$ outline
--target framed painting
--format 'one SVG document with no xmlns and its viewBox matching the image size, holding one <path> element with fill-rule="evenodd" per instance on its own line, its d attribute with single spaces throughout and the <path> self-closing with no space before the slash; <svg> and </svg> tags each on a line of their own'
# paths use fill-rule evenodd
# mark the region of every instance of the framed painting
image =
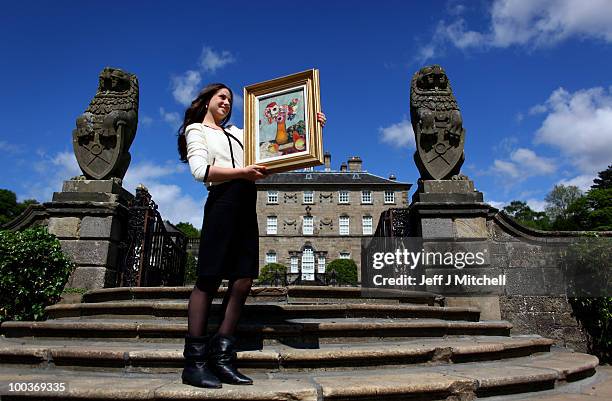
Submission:
<svg viewBox="0 0 612 401">
<path fill-rule="evenodd" d="M 320 109 L 319 74 L 317 68 L 295 74 L 244 87 L 244 105 L 245 165 L 257 164 L 266 166 L 270 172 L 279 172 L 299 169 L 323 164 L 322 129 L 316 117 Z"/>
</svg>

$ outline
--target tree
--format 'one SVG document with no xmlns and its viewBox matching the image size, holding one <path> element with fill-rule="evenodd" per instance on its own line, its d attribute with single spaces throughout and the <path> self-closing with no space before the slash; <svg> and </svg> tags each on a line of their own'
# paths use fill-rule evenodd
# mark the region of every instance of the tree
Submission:
<svg viewBox="0 0 612 401">
<path fill-rule="evenodd" d="M 523 201 L 514 200 L 508 205 L 503 208 L 504 212 L 515 219 L 519 223 L 526 226 L 537 229 L 544 230 L 548 229 L 550 225 L 550 221 L 546 213 L 534 211 Z"/>
<path fill-rule="evenodd" d="M 583 195 L 582 191 L 577 186 L 567 186 L 560 184 L 554 186 L 550 193 L 545 198 L 546 203 L 547 205 L 545 209 L 546 213 L 551 220 L 556 220 L 560 218 L 566 220 L 568 217 L 568 210 L 569 206 Z"/>
<path fill-rule="evenodd" d="M 607 169 L 599 172 L 598 177 L 594 179 L 594 184 L 590 187 L 593 189 L 608 189 L 612 188 L 612 163 Z"/>
<path fill-rule="evenodd" d="M 0 225 L 8 222 L 12 220 L 18 216 L 26 209 L 28 205 L 33 204 L 39 203 L 33 199 L 28 199 L 21 202 L 17 202 L 17 198 L 15 193 L 7 189 L 0 189 Z"/>
<path fill-rule="evenodd" d="M 181 222 L 175 225 L 183 234 L 190 238 L 199 238 L 200 236 L 200 230 L 196 229 L 193 225 L 187 222 Z"/>
</svg>

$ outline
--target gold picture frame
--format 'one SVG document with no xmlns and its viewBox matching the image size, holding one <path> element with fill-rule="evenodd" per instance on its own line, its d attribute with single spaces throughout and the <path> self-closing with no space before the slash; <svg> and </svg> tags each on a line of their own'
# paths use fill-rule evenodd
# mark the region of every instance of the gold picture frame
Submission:
<svg viewBox="0 0 612 401">
<path fill-rule="evenodd" d="M 317 114 L 320 110 L 319 72 L 316 68 L 306 71 L 244 87 L 244 119 L 245 165 L 257 164 L 266 166 L 269 172 L 281 172 L 315 166 L 323 164 L 322 128 L 317 119 Z"/>
</svg>

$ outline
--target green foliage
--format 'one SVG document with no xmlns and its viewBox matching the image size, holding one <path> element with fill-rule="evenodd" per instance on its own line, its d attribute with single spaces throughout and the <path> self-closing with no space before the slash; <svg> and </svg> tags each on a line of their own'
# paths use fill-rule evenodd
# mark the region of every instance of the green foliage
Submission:
<svg viewBox="0 0 612 401">
<path fill-rule="evenodd" d="M 594 179 L 594 185 L 590 188 L 595 189 L 608 189 L 612 188 L 612 163 L 607 169 L 602 171 L 598 173 L 598 177 Z"/>
<path fill-rule="evenodd" d="M 0 231 L 0 321 L 9 320 L 40 320 L 45 318 L 44 308 L 59 301 L 63 289 L 73 269 L 73 265 L 67 257 L 62 253 L 59 242 L 56 237 L 48 233 L 45 227 L 34 227 L 20 232 Z"/>
<path fill-rule="evenodd" d="M 191 254 L 187 252 L 187 259 L 185 269 L 185 285 L 191 284 L 195 284 L 197 280 L 197 262 L 195 257 Z"/>
<path fill-rule="evenodd" d="M 326 268 L 328 275 L 331 274 L 332 270 L 336 270 L 336 278 L 339 285 L 357 285 L 358 277 L 357 270 L 357 266 L 354 260 L 350 259 L 335 259 L 328 264 Z"/>
<path fill-rule="evenodd" d="M 535 229 L 546 230 L 550 228 L 550 221 L 546 213 L 533 211 L 524 201 L 519 201 L 515 200 L 503 208 L 504 213 L 505 212 L 516 220 L 521 224 Z"/>
<path fill-rule="evenodd" d="M 190 238 L 199 238 L 200 236 L 200 230 L 194 227 L 191 223 L 185 222 L 181 222 L 175 225 L 183 234 Z"/>
<path fill-rule="evenodd" d="M 31 199 L 26 200 L 21 203 L 17 202 L 16 194 L 10 190 L 4 189 L 0 189 L 0 225 L 4 224 L 9 222 L 18 216 L 26 209 L 28 205 L 39 203 L 35 200 Z"/>
<path fill-rule="evenodd" d="M 599 297 L 597 298 L 569 298 L 570 303 L 576 316 L 588 333 L 588 344 L 589 352 L 595 355 L 600 359 L 600 363 L 608 363 L 612 362 L 612 297 Z"/>
<path fill-rule="evenodd" d="M 568 210 L 571 204 L 580 198 L 583 194 L 579 188 L 575 186 L 567 186 L 560 184 L 554 186 L 550 193 L 545 198 L 547 205 L 545 210 L 550 219 L 554 220 L 559 218 L 563 219 L 567 219 L 569 215 Z"/>
<path fill-rule="evenodd" d="M 265 283 L 269 284 L 274 282 L 275 276 L 275 272 L 279 272 L 281 280 L 284 280 L 287 269 L 287 266 L 277 263 L 268 263 L 261 269 L 259 274 L 258 281 L 261 283 Z"/>
</svg>

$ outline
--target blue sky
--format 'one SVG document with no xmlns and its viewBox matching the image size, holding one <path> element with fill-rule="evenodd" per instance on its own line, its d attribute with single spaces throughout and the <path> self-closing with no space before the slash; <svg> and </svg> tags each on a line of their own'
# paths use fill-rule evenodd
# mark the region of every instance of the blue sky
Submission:
<svg viewBox="0 0 612 401">
<path fill-rule="evenodd" d="M 320 69 L 322 106 L 329 119 L 324 131 L 324 148 L 332 153 L 333 169 L 353 155 L 360 155 L 366 170 L 385 177 L 394 172 L 399 180 L 415 183 L 419 174 L 412 160 L 414 141 L 409 121 L 409 87 L 412 74 L 424 65 L 441 64 L 446 70 L 455 93 L 467 132 L 463 173 L 473 179 L 487 201 L 499 207 L 517 198 L 540 210 L 546 193 L 557 183 L 574 184 L 587 189 L 596 173 L 612 162 L 612 7 L 609 0 L 548 0 L 443 1 L 421 2 L 390 1 L 365 2 L 328 0 L 297 3 L 128 1 L 124 2 L 35 1 L 4 4 L 0 22 L 0 118 L 0 188 L 13 189 L 21 200 L 32 197 L 47 202 L 64 180 L 79 173 L 71 148 L 71 135 L 77 116 L 82 113 L 95 93 L 98 73 L 106 66 L 118 67 L 137 75 L 140 83 L 139 129 L 131 149 L 132 163 L 124 184 L 131 192 L 139 182 L 149 187 L 165 218 L 200 225 L 206 189 L 191 178 L 188 168 L 177 161 L 175 133 L 186 104 L 200 87 L 211 81 L 225 82 L 240 96 L 243 86 L 312 68 Z M 232 121 L 242 128 L 242 97 L 236 96 Z"/>
</svg>

